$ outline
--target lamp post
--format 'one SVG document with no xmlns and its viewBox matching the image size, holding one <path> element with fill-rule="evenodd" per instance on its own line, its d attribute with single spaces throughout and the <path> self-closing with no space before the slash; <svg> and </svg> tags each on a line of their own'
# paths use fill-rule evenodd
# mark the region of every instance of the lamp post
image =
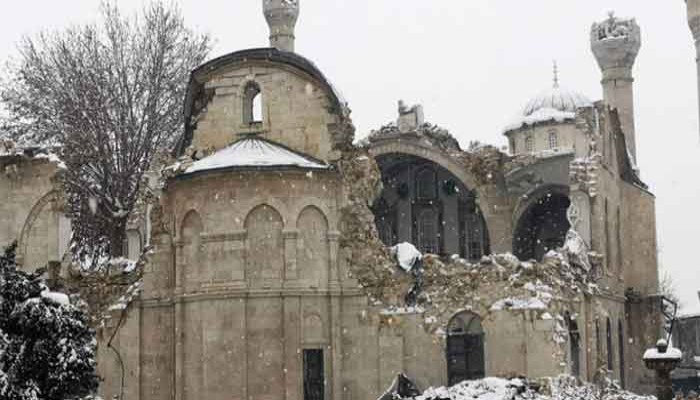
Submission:
<svg viewBox="0 0 700 400">
<path fill-rule="evenodd" d="M 673 394 L 671 376 L 671 371 L 677 367 L 681 360 L 682 356 L 681 350 L 668 346 L 668 342 L 664 339 L 660 339 L 656 344 L 656 348 L 651 348 L 646 350 L 643 357 L 644 362 L 647 368 L 656 371 L 656 390 L 658 400 L 673 400 Z"/>
</svg>

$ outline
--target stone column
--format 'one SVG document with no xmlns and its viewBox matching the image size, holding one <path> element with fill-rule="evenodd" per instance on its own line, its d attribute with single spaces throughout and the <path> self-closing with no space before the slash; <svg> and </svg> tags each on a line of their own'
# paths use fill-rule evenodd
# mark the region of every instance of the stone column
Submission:
<svg viewBox="0 0 700 400">
<path fill-rule="evenodd" d="M 641 36 L 639 27 L 634 19 L 628 20 L 617 18 L 611 13 L 608 19 L 602 22 L 593 24 L 591 31 L 591 47 L 601 70 L 605 104 L 613 109 L 617 109 L 629 152 L 636 164 L 636 143 L 634 119 L 633 82 L 632 69 L 641 45 Z"/>
<path fill-rule="evenodd" d="M 340 289 L 340 278 L 338 260 L 339 240 L 340 236 L 340 232 L 334 231 L 330 231 L 327 236 L 329 252 L 329 265 L 330 269 L 329 274 L 329 289 Z"/>
</svg>

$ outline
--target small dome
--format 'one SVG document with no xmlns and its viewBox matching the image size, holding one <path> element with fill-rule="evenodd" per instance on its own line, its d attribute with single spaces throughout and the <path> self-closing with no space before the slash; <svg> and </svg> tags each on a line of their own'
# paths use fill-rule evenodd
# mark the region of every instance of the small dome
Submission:
<svg viewBox="0 0 700 400">
<path fill-rule="evenodd" d="M 592 102 L 585 96 L 579 93 L 555 85 L 555 86 L 543 92 L 529 101 L 523 110 L 522 116 L 529 116 L 542 109 L 551 109 L 563 112 L 575 112 L 577 108 L 591 106 Z"/>
<path fill-rule="evenodd" d="M 535 97 L 530 100 L 525 107 L 504 129 L 504 133 L 524 127 L 551 121 L 562 123 L 562 122 L 574 120 L 577 108 L 593 106 L 593 104 L 586 96 L 559 86 L 556 80 L 554 86 Z"/>
</svg>

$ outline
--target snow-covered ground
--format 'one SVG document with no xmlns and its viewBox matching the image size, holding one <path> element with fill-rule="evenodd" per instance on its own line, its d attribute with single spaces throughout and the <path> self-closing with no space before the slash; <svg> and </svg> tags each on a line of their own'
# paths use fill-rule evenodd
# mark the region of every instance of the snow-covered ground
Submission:
<svg viewBox="0 0 700 400">
<path fill-rule="evenodd" d="M 612 383 L 603 388 L 592 385 L 577 385 L 573 377 L 563 376 L 548 381 L 541 385 L 533 385 L 521 379 L 508 379 L 489 377 L 479 380 L 465 381 L 450 387 L 429 388 L 420 396 L 404 399 L 425 400 L 587 400 L 591 399 L 608 400 L 655 400 L 654 396 L 640 396 L 623 390 Z"/>
</svg>

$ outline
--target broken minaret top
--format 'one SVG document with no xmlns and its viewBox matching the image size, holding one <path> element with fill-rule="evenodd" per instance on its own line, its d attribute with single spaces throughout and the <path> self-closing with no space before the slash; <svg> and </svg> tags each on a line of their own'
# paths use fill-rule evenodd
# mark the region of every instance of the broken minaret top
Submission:
<svg viewBox="0 0 700 400">
<path fill-rule="evenodd" d="M 283 51 L 294 52 L 294 40 L 295 42 L 294 30 L 299 14 L 299 0 L 263 0 L 263 11 L 270 30 L 270 46 Z"/>
<path fill-rule="evenodd" d="M 399 116 L 397 121 L 397 125 L 400 132 L 403 133 L 419 130 L 417 129 L 424 124 L 424 120 L 423 109 L 421 105 L 415 105 L 411 107 L 407 107 L 403 100 L 398 100 L 398 108 Z"/>
</svg>

